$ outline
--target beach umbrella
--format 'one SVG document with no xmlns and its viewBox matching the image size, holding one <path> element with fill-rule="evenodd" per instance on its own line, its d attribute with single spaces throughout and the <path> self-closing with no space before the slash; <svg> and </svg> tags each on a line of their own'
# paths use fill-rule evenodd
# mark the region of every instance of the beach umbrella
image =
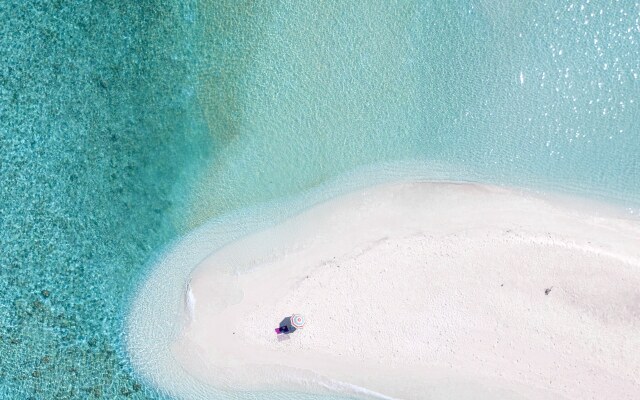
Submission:
<svg viewBox="0 0 640 400">
<path fill-rule="evenodd" d="M 290 318 L 291 325 L 296 328 L 303 328 L 303 327 L 305 323 L 305 317 L 300 314 L 293 314 Z"/>
</svg>

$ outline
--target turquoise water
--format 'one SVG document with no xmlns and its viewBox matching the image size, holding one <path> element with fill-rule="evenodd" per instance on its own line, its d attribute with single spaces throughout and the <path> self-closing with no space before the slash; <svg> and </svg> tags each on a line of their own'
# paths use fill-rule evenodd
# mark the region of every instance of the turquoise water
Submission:
<svg viewBox="0 0 640 400">
<path fill-rule="evenodd" d="M 635 213 L 640 203 L 640 4 L 627 1 L 580 2 L 548 1 L 525 6 L 515 1 L 372 1 L 368 2 L 268 1 L 140 1 L 126 5 L 120 1 L 4 1 L 0 4 L 0 225 L 0 398 L 156 398 L 164 395 L 143 381 L 132 369 L 123 348 L 123 318 L 137 285 L 146 274 L 148 264 L 166 245 L 205 221 L 243 208 L 293 196 L 358 168 L 390 162 L 426 163 L 425 175 L 434 179 L 471 180 L 606 199 Z"/>
<path fill-rule="evenodd" d="M 140 397 L 157 396 L 156 391 L 145 386 L 133 376 L 121 346 L 123 311 L 148 257 L 177 234 L 169 218 L 181 206 L 180 185 L 195 159 L 208 156 L 210 139 L 197 113 L 191 81 L 194 55 L 189 18 L 194 4 L 146 2 L 26 1 L 0 1 L 0 171 L 0 248 L 0 398 L 16 399 L 114 398 L 131 394 Z"/>
<path fill-rule="evenodd" d="M 295 193 L 357 166 L 392 160 L 424 159 L 442 163 L 453 179 L 468 179 L 585 193 L 629 203 L 637 202 L 640 189 L 638 158 L 639 79 L 638 4 L 616 3 L 601 5 L 578 3 L 574 7 L 541 3 L 524 8 L 517 2 L 368 2 L 366 7 L 348 2 L 298 2 L 242 11 L 256 19 L 249 33 L 232 36 L 216 55 L 221 67 L 207 71 L 199 93 L 205 114 L 218 121 L 220 114 L 234 116 L 232 127 L 220 130 L 233 137 L 199 180 L 193 203 L 195 226 L 217 212 L 280 195 Z M 239 83 L 235 74 L 226 79 L 226 64 L 237 62 L 237 46 L 252 50 L 242 55 L 244 73 Z M 213 73 L 234 99 L 221 107 Z"/>
</svg>

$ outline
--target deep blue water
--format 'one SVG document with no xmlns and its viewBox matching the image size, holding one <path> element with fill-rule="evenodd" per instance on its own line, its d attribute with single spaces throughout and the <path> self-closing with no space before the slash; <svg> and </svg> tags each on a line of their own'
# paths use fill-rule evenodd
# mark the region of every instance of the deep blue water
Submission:
<svg viewBox="0 0 640 400">
<path fill-rule="evenodd" d="M 546 1 L 526 5 L 508 1 L 372 1 L 368 2 L 163 0 L 159 1 L 3 0 L 0 9 L 0 398 L 154 398 L 162 395 L 141 381 L 132 371 L 123 348 L 122 326 L 128 303 L 150 260 L 168 243 L 211 218 L 251 205 L 294 195 L 356 168 L 388 162 L 416 161 L 431 164 L 433 178 L 469 180 L 572 193 L 610 201 L 634 211 L 640 203 L 640 4 L 632 1 Z"/>
</svg>

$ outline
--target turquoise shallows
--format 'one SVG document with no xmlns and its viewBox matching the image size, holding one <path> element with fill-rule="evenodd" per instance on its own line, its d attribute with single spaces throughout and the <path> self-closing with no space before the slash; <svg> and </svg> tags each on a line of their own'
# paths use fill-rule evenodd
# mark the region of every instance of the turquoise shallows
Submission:
<svg viewBox="0 0 640 400">
<path fill-rule="evenodd" d="M 190 85 L 195 56 L 191 44 L 193 8 L 187 2 L 49 1 L 0 1 L 0 318 L 0 399 L 78 399 L 157 396 L 157 392 L 134 379 L 121 346 L 122 319 L 130 296 L 149 256 L 176 235 L 169 216 L 180 206 L 180 183 L 193 161 L 206 156 L 210 150 L 208 135 L 198 118 L 194 92 Z"/>
<path fill-rule="evenodd" d="M 640 187 L 639 145 L 640 46 L 637 20 L 640 9 L 638 4 L 604 7 L 585 2 L 569 7 L 562 1 L 524 6 L 517 2 L 486 1 L 470 2 L 322 2 L 304 1 L 238 10 L 232 19 L 251 20 L 250 28 L 229 37 L 217 47 L 215 61 L 200 74 L 199 97 L 207 120 L 230 122 L 222 129 L 213 129 L 213 135 L 223 135 L 225 147 L 202 174 L 194 188 L 192 227 L 216 214 L 266 199 L 293 194 L 355 167 L 389 161 L 426 160 L 445 165 L 451 179 L 463 179 L 571 192 L 618 201 L 625 205 L 638 204 Z M 242 62 L 241 77 L 237 76 L 239 58 Z M 215 31 L 225 33 L 224 25 Z"/>
<path fill-rule="evenodd" d="M 424 162 L 434 166 L 432 178 L 477 181 L 578 194 L 608 200 L 635 210 L 640 202 L 640 26 L 640 3 L 627 2 L 549 1 L 526 5 L 516 1 L 213 1 L 66 1 L 6 0 L 0 3 L 0 342 L 0 398 L 145 398 L 162 396 L 135 376 L 122 349 L 122 320 L 129 301 L 151 258 L 190 228 L 231 211 L 296 194 L 356 168 L 390 162 Z"/>
</svg>

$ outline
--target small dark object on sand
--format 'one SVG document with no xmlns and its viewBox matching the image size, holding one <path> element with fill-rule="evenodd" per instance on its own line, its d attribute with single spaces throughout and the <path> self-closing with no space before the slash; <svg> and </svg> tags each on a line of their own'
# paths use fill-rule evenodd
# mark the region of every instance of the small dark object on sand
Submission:
<svg viewBox="0 0 640 400">
<path fill-rule="evenodd" d="M 552 287 L 546 288 L 545 291 L 545 295 L 549 295 L 549 294 L 553 288 L 553 285 Z"/>
<path fill-rule="evenodd" d="M 291 317 L 285 317 L 280 323 L 279 328 L 276 328 L 275 331 L 278 334 L 288 334 L 292 333 L 296 330 L 295 326 L 292 325 L 291 321 Z"/>
</svg>

